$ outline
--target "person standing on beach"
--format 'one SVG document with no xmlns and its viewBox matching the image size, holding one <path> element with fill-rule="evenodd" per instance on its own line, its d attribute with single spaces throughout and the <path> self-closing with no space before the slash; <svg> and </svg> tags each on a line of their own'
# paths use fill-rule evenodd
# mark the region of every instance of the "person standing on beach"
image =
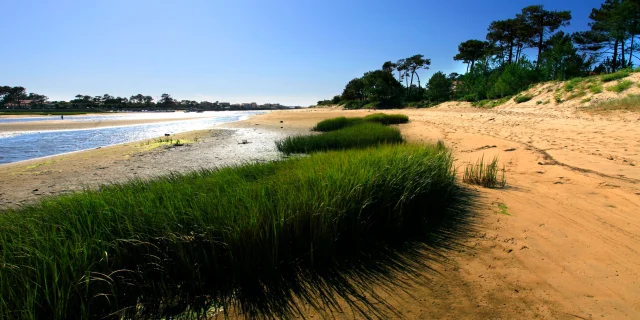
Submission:
<svg viewBox="0 0 640 320">
<path fill-rule="evenodd" d="M 64 120 L 64 115 L 61 115 L 61 120 Z"/>
</svg>

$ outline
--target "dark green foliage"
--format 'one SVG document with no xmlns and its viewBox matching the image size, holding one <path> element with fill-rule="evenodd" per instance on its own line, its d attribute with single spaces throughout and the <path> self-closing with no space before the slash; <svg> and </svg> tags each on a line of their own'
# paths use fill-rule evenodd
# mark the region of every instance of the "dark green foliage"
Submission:
<svg viewBox="0 0 640 320">
<path fill-rule="evenodd" d="M 310 301 L 310 296 L 349 301 L 362 293 L 351 274 L 363 275 L 370 282 L 372 269 L 358 266 L 359 261 L 390 246 L 401 246 L 408 239 L 423 237 L 436 222 L 457 213 L 451 210 L 456 193 L 453 157 L 442 145 L 422 146 L 403 145 L 317 154 L 285 161 L 190 173 L 132 182 L 45 200 L 37 204 L 0 213 L 0 319 L 95 319 L 172 318 L 186 311 L 193 317 L 203 317 L 210 309 L 243 311 L 245 317 L 292 318 L 301 312 L 292 301 Z M 388 264 L 377 264 L 374 269 L 384 275 L 392 270 Z M 313 304 L 309 306 L 326 312 L 332 303 Z"/>
<path fill-rule="evenodd" d="M 355 79 L 349 82 L 345 88 L 341 97 L 342 101 L 345 101 L 344 105 L 345 109 L 376 108 L 383 109 L 396 108 L 402 105 L 402 96 L 404 91 L 402 86 L 390 72 L 380 70 L 365 73 L 363 77 Z"/>
<path fill-rule="evenodd" d="M 317 102 L 318 107 L 319 106 L 338 105 L 341 103 L 342 99 L 340 95 L 336 95 L 330 100 L 322 100 Z"/>
<path fill-rule="evenodd" d="M 529 61 L 525 59 L 521 59 L 520 61 L 505 66 L 503 70 L 498 72 L 493 72 L 488 82 L 493 84 L 491 88 L 487 91 L 487 98 L 500 98 L 516 94 L 528 88 L 532 84 L 536 83 L 540 80 L 539 73 L 535 70 L 535 66 Z"/>
<path fill-rule="evenodd" d="M 453 90 L 453 83 L 451 79 L 447 77 L 444 73 L 440 72 L 435 72 L 429 80 L 427 84 L 427 89 L 425 93 L 425 100 L 432 102 L 437 103 L 448 101 L 451 99 Z"/>
<path fill-rule="evenodd" d="M 640 2 L 632 0 L 605 0 L 599 8 L 593 8 L 589 17 L 591 21 L 588 25 L 592 28 L 587 31 L 577 33 L 573 38 L 580 46 L 582 50 L 589 52 L 598 58 L 604 51 L 608 56 L 599 67 L 600 71 L 614 72 L 631 66 L 635 50 L 637 45 L 634 42 L 638 34 L 640 34 Z"/>
<path fill-rule="evenodd" d="M 489 43 L 485 41 L 475 40 L 471 39 L 462 43 L 458 47 L 458 54 L 454 58 L 455 61 L 462 61 L 467 64 L 467 72 L 476 65 L 474 63 L 486 55 L 486 51 L 489 46 Z"/>
<path fill-rule="evenodd" d="M 360 101 L 364 100 L 365 96 L 364 88 L 365 84 L 361 78 L 357 78 L 350 81 L 345 87 L 341 96 L 344 101 Z"/>
<path fill-rule="evenodd" d="M 399 102 L 402 96 L 403 89 L 401 84 L 396 80 L 392 74 L 379 70 L 365 73 L 362 79 L 364 86 L 365 100 L 380 102 L 381 104 Z"/>
<path fill-rule="evenodd" d="M 292 136 L 276 142 L 276 146 L 278 150 L 286 154 L 307 153 L 322 151 L 350 149 L 351 148 L 364 148 L 384 144 L 402 143 L 404 140 L 400 132 L 397 128 L 389 127 L 382 124 L 369 122 L 363 122 L 337 130 L 318 134 Z"/>
<path fill-rule="evenodd" d="M 547 41 L 546 45 L 548 49 L 543 52 L 540 62 L 540 68 L 542 72 L 543 80 L 566 80 L 572 78 L 581 76 L 585 74 L 590 70 L 593 60 L 589 58 L 584 54 L 582 55 L 578 54 L 578 50 L 574 46 L 571 37 L 563 32 L 558 32 Z"/>
<path fill-rule="evenodd" d="M 367 101 L 349 100 L 351 101 L 346 101 L 343 105 L 344 108 L 347 109 L 361 109 L 366 105 L 369 103 Z"/>
<path fill-rule="evenodd" d="M 551 11 L 544 9 L 544 5 L 532 5 L 522 9 L 522 13 L 518 15 L 518 19 L 522 19 L 525 25 L 529 30 L 529 42 L 535 45 L 538 50 L 538 56 L 537 65 L 541 65 L 542 55 L 544 48 L 545 40 L 545 36 L 550 35 L 562 26 L 568 26 L 572 17 L 570 11 Z"/>
</svg>

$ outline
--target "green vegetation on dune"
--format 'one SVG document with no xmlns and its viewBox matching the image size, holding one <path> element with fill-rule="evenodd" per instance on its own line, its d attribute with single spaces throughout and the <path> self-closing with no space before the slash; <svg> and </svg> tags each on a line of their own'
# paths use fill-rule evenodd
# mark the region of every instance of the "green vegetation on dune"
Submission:
<svg viewBox="0 0 640 320">
<path fill-rule="evenodd" d="M 333 118 L 324 120 L 316 124 L 312 129 L 314 131 L 323 132 L 327 132 L 337 130 L 363 122 L 362 118 L 358 118 L 354 117 L 350 118 L 344 117 Z"/>
<path fill-rule="evenodd" d="M 168 176 L 147 181 L 140 180 L 45 200 L 37 204 L 0 213 L 0 319 L 164 318 L 187 312 L 195 317 L 204 317 L 208 310 L 236 309 L 248 316 L 268 315 L 286 317 L 286 312 L 301 313 L 291 300 L 308 301 L 312 307 L 325 310 L 340 296 L 348 301 L 358 294 L 357 283 L 367 283 L 401 270 L 404 266 L 389 253 L 383 253 L 385 259 L 392 259 L 393 263 L 376 263 L 370 268 L 359 266 L 361 260 L 390 246 L 400 245 L 413 237 L 425 237 L 427 230 L 441 220 L 456 214 L 452 209 L 456 195 L 455 175 L 451 152 L 439 144 L 427 146 L 401 145 L 322 153 L 284 161 Z M 367 124 L 351 127 L 361 131 L 367 126 L 378 129 L 395 130 L 378 124 Z M 314 304 L 313 297 L 324 297 L 326 303 Z"/>
<path fill-rule="evenodd" d="M 629 70 L 620 70 L 620 71 L 610 74 L 603 75 L 600 79 L 604 82 L 608 82 L 616 80 L 619 80 L 628 77 L 630 74 Z"/>
<path fill-rule="evenodd" d="M 621 81 L 620 81 L 616 84 L 612 86 L 606 87 L 607 91 L 611 91 L 613 92 L 620 93 L 630 88 L 634 84 L 632 81 L 628 80 L 623 80 Z"/>
<path fill-rule="evenodd" d="M 286 154 L 305 153 L 334 150 L 339 150 L 353 148 L 364 148 L 381 144 L 385 144 L 402 143 L 404 140 L 400 132 L 397 128 L 389 127 L 379 123 L 369 122 L 366 121 L 336 130 L 319 134 L 292 136 L 276 142 L 276 146 L 278 150 Z"/>
<path fill-rule="evenodd" d="M 619 99 L 600 102 L 597 103 L 584 108 L 581 110 L 587 111 L 600 112 L 615 111 L 619 111 L 640 112 L 640 95 L 629 95 L 629 96 Z"/>
<path fill-rule="evenodd" d="M 508 96 L 503 98 L 494 100 L 488 99 L 475 102 L 472 102 L 472 106 L 476 107 L 489 109 L 506 103 L 512 97 Z"/>
<path fill-rule="evenodd" d="M 375 113 L 377 114 L 368 115 L 363 118 L 365 121 L 372 122 L 377 122 L 385 125 L 402 124 L 410 122 L 408 116 L 401 114 L 391 114 Z"/>
</svg>

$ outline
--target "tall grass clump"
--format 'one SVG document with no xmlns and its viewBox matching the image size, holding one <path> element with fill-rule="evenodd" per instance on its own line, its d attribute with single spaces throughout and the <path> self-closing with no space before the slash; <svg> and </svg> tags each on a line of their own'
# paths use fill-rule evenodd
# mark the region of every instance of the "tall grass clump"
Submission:
<svg viewBox="0 0 640 320">
<path fill-rule="evenodd" d="M 633 86 L 633 82 L 629 80 L 623 80 L 612 86 L 606 87 L 607 91 L 611 91 L 613 92 L 620 93 L 628 89 L 632 86 Z"/>
<path fill-rule="evenodd" d="M 312 129 L 313 131 L 326 132 L 338 130 L 355 124 L 362 123 L 362 118 L 358 118 L 354 117 L 350 118 L 344 117 L 339 117 L 328 119 L 321 121 L 315 125 Z"/>
<path fill-rule="evenodd" d="M 397 128 L 389 127 L 378 123 L 364 122 L 359 124 L 334 131 L 317 134 L 291 136 L 282 140 L 276 141 L 276 146 L 279 151 L 288 155 L 298 153 L 308 153 L 321 151 L 338 150 L 354 148 L 363 148 L 383 144 L 391 144 L 402 143 L 404 140 L 400 132 Z"/>
<path fill-rule="evenodd" d="M 463 178 L 463 182 L 482 186 L 488 188 L 504 188 L 506 185 L 505 171 L 504 166 L 501 170 L 498 166 L 498 160 L 496 156 L 490 163 L 485 163 L 484 156 L 479 160 L 475 164 L 471 163 L 466 166 Z"/>
<path fill-rule="evenodd" d="M 363 120 L 370 122 L 377 122 L 385 125 L 402 124 L 409 122 L 409 117 L 405 115 L 401 114 L 391 114 L 378 113 L 370 115 L 364 117 Z"/>
<path fill-rule="evenodd" d="M 441 145 L 422 146 L 402 145 L 315 154 L 302 158 L 185 174 L 176 174 L 147 181 L 139 180 L 44 200 L 37 204 L 0 212 L 0 319 L 91 319 L 172 318 L 185 313 L 203 319 L 210 310 L 240 310 L 249 319 L 281 307 L 300 314 L 300 309 L 278 300 L 304 301 L 318 295 L 328 295 L 325 301 L 311 306 L 321 309 L 340 295 L 355 294 L 352 276 L 340 287 L 330 287 L 332 277 L 340 278 L 340 269 L 356 266 L 363 252 L 374 252 L 424 234 L 434 223 L 454 213 L 450 209 L 456 198 L 455 175 L 451 153 Z M 357 269 L 351 273 L 360 275 L 365 282 L 372 279 L 365 275 L 368 269 Z M 374 269 L 384 272 L 385 266 L 378 264 Z M 328 294 L 328 288 L 343 288 Z"/>
<path fill-rule="evenodd" d="M 621 70 L 617 72 L 609 74 L 607 74 L 602 76 L 601 79 L 604 82 L 608 82 L 616 80 L 619 80 L 628 77 L 630 74 L 629 70 L 624 69 L 626 70 Z"/>
<path fill-rule="evenodd" d="M 401 114 L 389 114 L 378 113 L 366 116 L 364 118 L 354 117 L 349 118 L 345 117 L 338 117 L 324 120 L 316 124 L 312 129 L 313 131 L 326 132 L 333 131 L 365 122 L 374 122 L 386 125 L 400 124 L 407 123 L 409 120 L 408 116 Z"/>
</svg>

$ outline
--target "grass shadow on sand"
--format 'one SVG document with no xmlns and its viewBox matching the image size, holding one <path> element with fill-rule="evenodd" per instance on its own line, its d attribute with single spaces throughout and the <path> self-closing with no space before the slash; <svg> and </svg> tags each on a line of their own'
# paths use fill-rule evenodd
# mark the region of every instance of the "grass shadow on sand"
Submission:
<svg viewBox="0 0 640 320">
<path fill-rule="evenodd" d="M 334 318 L 336 314 L 350 312 L 359 318 L 375 319 L 401 316 L 400 310 L 395 309 L 380 293 L 387 293 L 392 296 L 400 290 L 407 293 L 411 287 L 435 285 L 434 280 L 438 273 L 432 266 L 446 263 L 447 253 L 474 249 L 464 244 L 477 230 L 476 214 L 474 210 L 480 200 L 479 192 L 465 186 L 457 191 L 455 204 L 447 209 L 448 213 L 444 219 L 429 222 L 430 227 L 424 229 L 421 235 L 415 236 L 384 244 L 372 244 L 356 256 L 339 256 L 330 263 L 315 266 L 313 270 L 297 271 L 294 277 L 280 278 L 278 282 L 257 286 L 239 293 L 229 312 L 220 310 L 220 316 L 273 319 L 303 317 L 310 312 L 316 312 L 327 318 Z M 241 311 L 243 315 L 238 315 L 236 311 Z"/>
</svg>

